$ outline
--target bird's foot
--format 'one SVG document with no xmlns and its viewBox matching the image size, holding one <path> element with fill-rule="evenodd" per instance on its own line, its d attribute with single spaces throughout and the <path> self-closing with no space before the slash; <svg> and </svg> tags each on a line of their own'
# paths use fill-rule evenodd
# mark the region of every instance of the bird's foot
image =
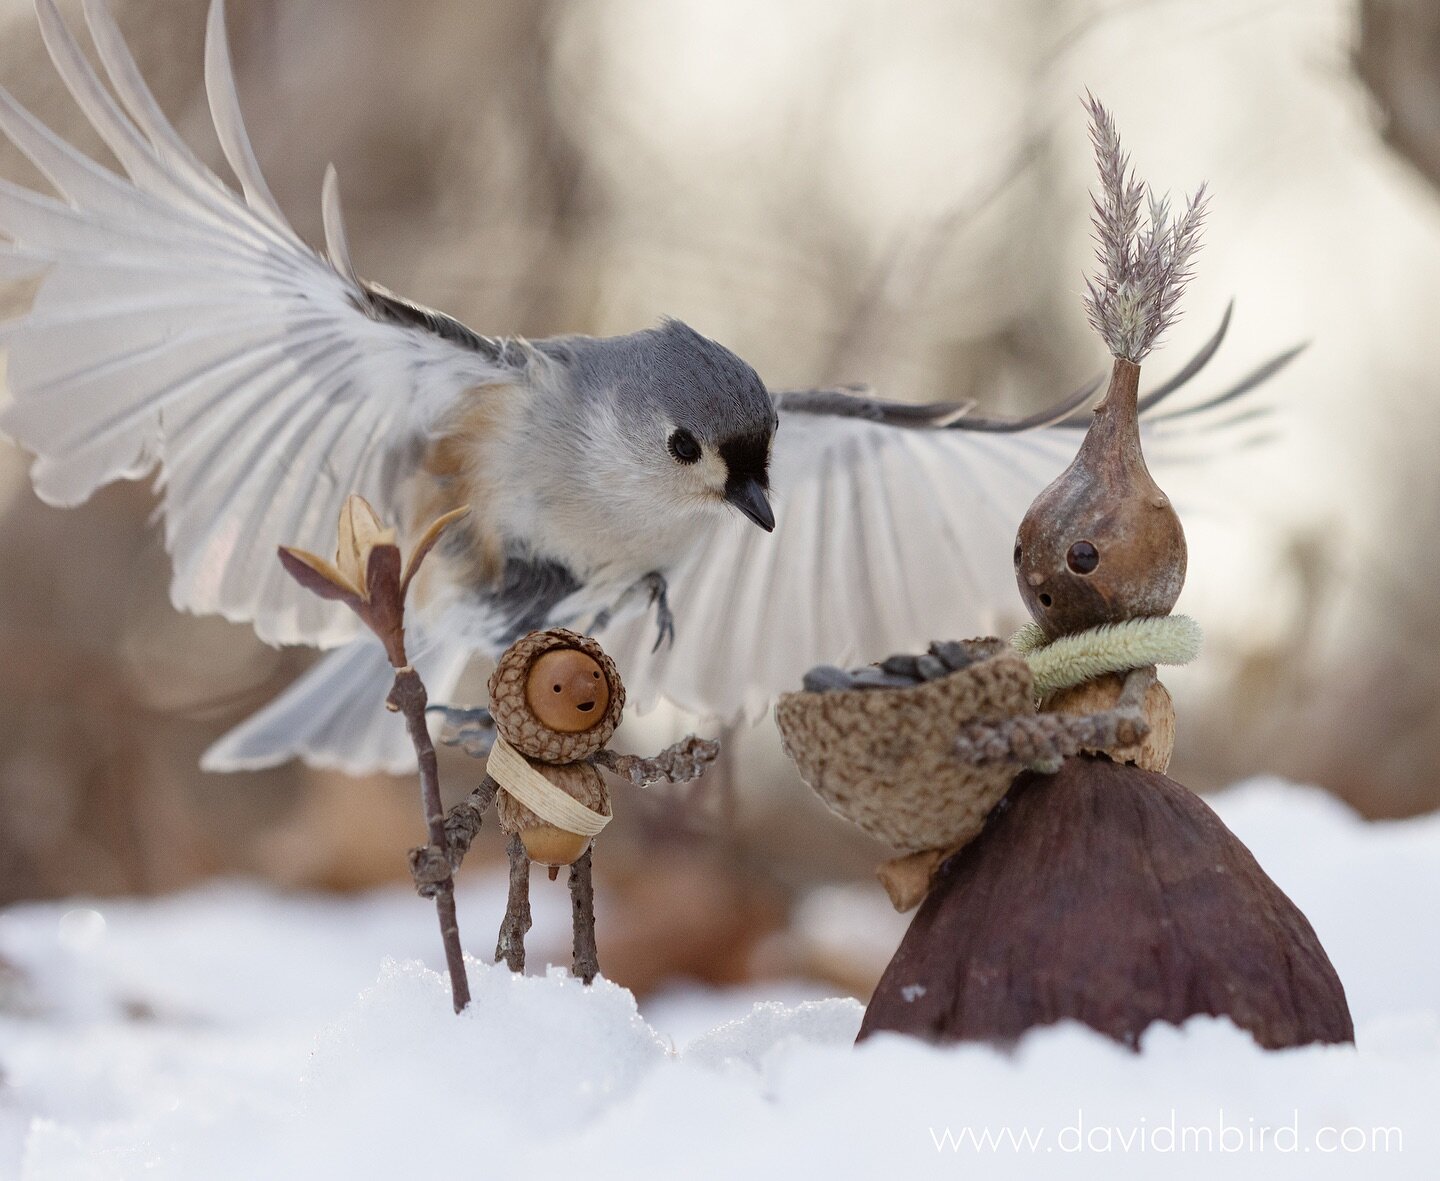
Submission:
<svg viewBox="0 0 1440 1181">
<path fill-rule="evenodd" d="M 496 734 L 493 718 L 488 708 L 465 709 L 441 705 L 427 706 L 427 715 L 439 715 L 443 721 L 438 741 L 445 745 L 459 748 L 472 757 L 481 758 L 488 756 Z"/>
<path fill-rule="evenodd" d="M 648 605 L 656 608 L 657 637 L 652 653 L 667 644 L 673 645 L 675 636 L 674 617 L 668 603 L 668 582 L 659 571 L 651 571 L 626 588 L 614 604 L 601 609 L 594 617 L 589 629 L 592 633 L 602 631 L 625 606 L 636 596 L 643 593 L 648 595 Z"/>
<path fill-rule="evenodd" d="M 658 572 L 652 571 L 642 578 L 638 585 L 648 590 L 650 605 L 654 607 L 656 612 L 657 638 L 651 652 L 656 652 L 663 646 L 673 646 L 675 634 L 674 617 L 668 602 L 668 584 L 664 576 Z"/>
</svg>

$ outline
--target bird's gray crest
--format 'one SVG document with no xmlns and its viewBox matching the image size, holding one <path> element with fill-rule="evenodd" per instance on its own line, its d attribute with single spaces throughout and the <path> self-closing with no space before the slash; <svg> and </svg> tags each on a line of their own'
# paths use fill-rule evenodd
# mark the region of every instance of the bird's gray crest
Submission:
<svg viewBox="0 0 1440 1181">
<path fill-rule="evenodd" d="M 774 402 L 757 372 L 735 353 L 676 319 L 665 319 L 659 326 L 620 337 L 604 339 L 570 338 L 564 342 L 565 354 L 578 388 L 605 392 L 633 406 L 649 406 L 661 412 L 673 425 L 690 430 L 700 441 L 715 445 L 740 437 L 769 437 L 777 420 Z"/>
</svg>

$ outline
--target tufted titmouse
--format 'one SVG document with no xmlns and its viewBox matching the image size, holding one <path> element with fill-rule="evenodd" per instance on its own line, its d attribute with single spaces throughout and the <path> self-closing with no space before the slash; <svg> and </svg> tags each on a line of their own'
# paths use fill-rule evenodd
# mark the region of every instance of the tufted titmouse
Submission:
<svg viewBox="0 0 1440 1181">
<path fill-rule="evenodd" d="M 174 558 L 173 603 L 250 622 L 265 641 L 336 649 L 277 700 L 210 750 L 207 767 L 259 767 L 291 757 L 358 770 L 411 764 L 403 728 L 382 709 L 390 672 L 378 644 L 355 636 L 351 615 L 292 586 L 274 557 L 277 543 L 320 549 L 348 492 L 358 492 L 404 529 L 465 503 L 473 510 L 429 562 L 409 645 L 436 701 L 447 698 L 473 653 L 495 654 L 526 630 L 563 625 L 603 628 L 642 704 L 662 693 L 709 716 L 755 715 L 811 665 L 900 649 L 939 632 L 972 630 L 981 611 L 1011 599 L 1009 546 L 1025 503 L 1063 466 L 1078 436 L 1061 421 L 1089 395 L 1085 390 L 1036 419 L 996 423 L 955 404 L 905 406 L 842 389 L 774 395 L 737 355 L 676 320 L 620 338 L 491 339 L 358 277 L 349 257 L 333 170 L 324 182 L 325 256 L 308 249 L 293 232 L 261 176 L 240 117 L 220 0 L 210 8 L 205 66 L 212 118 L 244 198 L 222 183 L 179 138 L 152 97 L 102 0 L 83 3 L 108 90 L 48 0 L 35 6 L 55 68 L 127 176 L 96 166 L 0 91 L 0 128 L 51 179 L 63 202 L 0 180 L 0 272 L 45 271 L 32 311 L 0 327 L 14 400 L 0 426 L 36 456 L 31 478 L 45 501 L 75 505 L 105 483 L 160 470 L 166 547 Z M 657 627 L 623 619 L 627 607 L 650 604 Z"/>
</svg>

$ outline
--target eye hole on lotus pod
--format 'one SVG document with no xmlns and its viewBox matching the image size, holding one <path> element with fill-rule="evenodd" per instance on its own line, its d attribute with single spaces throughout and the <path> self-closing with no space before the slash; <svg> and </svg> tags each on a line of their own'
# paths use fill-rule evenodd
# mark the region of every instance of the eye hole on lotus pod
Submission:
<svg viewBox="0 0 1440 1181">
<path fill-rule="evenodd" d="M 1022 548 L 1021 543 L 1017 541 L 1013 553 L 1013 563 L 1017 568 L 1020 566 L 1022 557 Z"/>
<path fill-rule="evenodd" d="M 1043 593 L 1039 595 L 1039 600 L 1042 605 L 1047 608 L 1051 606 L 1053 602 L 1052 597 L 1047 593 Z"/>
<path fill-rule="evenodd" d="M 1091 542 L 1081 540 L 1071 546 L 1067 554 L 1067 565 L 1073 572 L 1083 575 L 1087 575 L 1096 569 L 1100 560 L 1099 552 Z"/>
</svg>

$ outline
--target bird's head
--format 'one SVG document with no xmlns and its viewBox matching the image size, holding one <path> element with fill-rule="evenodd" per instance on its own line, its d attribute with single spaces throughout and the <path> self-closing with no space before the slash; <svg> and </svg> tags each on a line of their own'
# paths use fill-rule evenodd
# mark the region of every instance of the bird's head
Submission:
<svg viewBox="0 0 1440 1181">
<path fill-rule="evenodd" d="M 604 342 L 585 357 L 580 380 L 599 393 L 623 436 L 629 480 L 640 485 L 654 504 L 707 512 L 729 506 L 768 532 L 775 522 L 769 500 L 771 447 L 778 420 L 774 401 L 755 370 L 734 353 L 678 321 L 668 319 L 658 327 Z"/>
</svg>

